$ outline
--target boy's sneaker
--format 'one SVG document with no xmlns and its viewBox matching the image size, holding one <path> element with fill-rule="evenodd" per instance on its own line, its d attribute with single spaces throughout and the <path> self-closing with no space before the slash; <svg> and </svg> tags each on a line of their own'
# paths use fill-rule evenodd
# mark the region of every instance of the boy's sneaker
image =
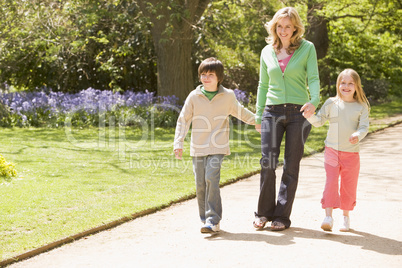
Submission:
<svg viewBox="0 0 402 268">
<path fill-rule="evenodd" d="M 321 225 L 321 228 L 325 231 L 332 231 L 333 223 L 333 218 L 330 216 L 326 216 L 324 219 L 324 220 Z"/>
<path fill-rule="evenodd" d="M 350 230 L 350 218 L 347 216 L 343 216 L 343 222 L 341 228 L 339 230 L 343 232 L 346 232 Z"/>
<path fill-rule="evenodd" d="M 215 225 L 208 223 L 206 223 L 201 229 L 201 233 L 215 233 L 220 231 L 220 225 L 219 223 Z"/>
</svg>

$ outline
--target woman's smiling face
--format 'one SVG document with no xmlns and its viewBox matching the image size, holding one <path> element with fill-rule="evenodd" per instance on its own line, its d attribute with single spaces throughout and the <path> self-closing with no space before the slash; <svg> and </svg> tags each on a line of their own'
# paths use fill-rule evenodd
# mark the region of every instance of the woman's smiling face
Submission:
<svg viewBox="0 0 402 268">
<path fill-rule="evenodd" d="M 278 21 L 276 27 L 276 31 L 282 43 L 289 43 L 292 36 L 296 29 L 291 20 L 289 17 L 284 17 Z"/>
</svg>

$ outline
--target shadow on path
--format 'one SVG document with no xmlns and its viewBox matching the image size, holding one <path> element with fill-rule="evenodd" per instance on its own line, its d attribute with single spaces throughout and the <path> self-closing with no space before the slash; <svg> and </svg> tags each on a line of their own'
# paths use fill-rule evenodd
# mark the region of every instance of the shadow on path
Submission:
<svg viewBox="0 0 402 268">
<path fill-rule="evenodd" d="M 338 242 L 346 245 L 359 246 L 363 249 L 377 252 L 382 254 L 393 255 L 402 255 L 402 242 L 395 240 L 378 236 L 363 232 L 356 231 L 351 229 L 350 232 L 346 232 L 341 234 L 294 227 L 281 232 L 275 232 L 275 234 L 269 230 L 269 228 L 253 233 L 231 233 L 222 230 L 217 234 L 215 234 L 204 238 L 213 241 L 225 240 L 236 241 L 244 241 L 265 242 L 274 245 L 283 246 L 295 244 L 295 238 L 318 239 L 323 239 Z"/>
</svg>

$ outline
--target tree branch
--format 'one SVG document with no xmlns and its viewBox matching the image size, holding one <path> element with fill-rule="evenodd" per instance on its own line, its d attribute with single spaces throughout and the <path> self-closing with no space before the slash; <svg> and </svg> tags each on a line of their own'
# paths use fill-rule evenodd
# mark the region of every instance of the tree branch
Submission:
<svg viewBox="0 0 402 268">
<path fill-rule="evenodd" d="M 368 26 L 372 19 L 375 13 L 375 10 L 378 3 L 378 0 L 376 0 L 376 1 L 373 7 L 373 11 L 371 12 L 369 20 L 368 20 L 366 25 L 362 31 L 360 32 L 364 32 Z"/>
<path fill-rule="evenodd" d="M 329 18 L 329 20 L 336 20 L 350 17 L 353 18 L 358 18 L 362 19 L 365 17 L 362 15 L 355 15 L 345 14 L 347 15 L 338 16 L 334 16 Z"/>
<path fill-rule="evenodd" d="M 194 16 L 196 19 L 197 20 L 193 22 L 195 22 L 199 21 L 198 20 L 202 15 L 206 9 L 210 1 L 211 0 L 200 0 L 195 11 Z"/>
</svg>

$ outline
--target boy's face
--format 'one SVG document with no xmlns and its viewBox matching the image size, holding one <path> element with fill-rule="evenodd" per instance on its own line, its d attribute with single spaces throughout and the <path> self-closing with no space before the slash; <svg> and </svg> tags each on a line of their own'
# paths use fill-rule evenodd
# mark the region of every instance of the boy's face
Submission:
<svg viewBox="0 0 402 268">
<path fill-rule="evenodd" d="M 216 91 L 218 88 L 218 79 L 215 72 L 205 72 L 200 75 L 200 79 L 206 91 Z"/>
</svg>

